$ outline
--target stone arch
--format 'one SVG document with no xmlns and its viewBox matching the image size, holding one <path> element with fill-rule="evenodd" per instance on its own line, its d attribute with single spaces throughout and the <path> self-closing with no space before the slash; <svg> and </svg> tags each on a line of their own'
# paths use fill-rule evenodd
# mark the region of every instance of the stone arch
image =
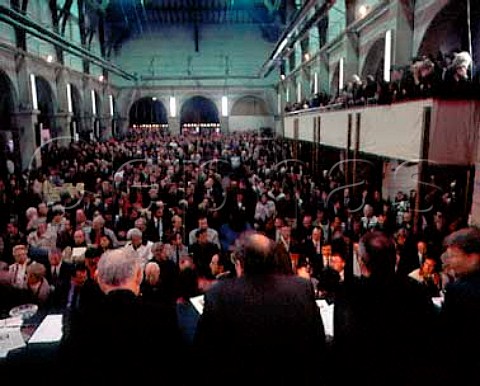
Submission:
<svg viewBox="0 0 480 386">
<path fill-rule="evenodd" d="M 16 104 L 16 100 L 15 89 L 8 75 L 0 69 L 0 119 L 2 123 L 2 127 L 0 130 L 9 130 L 13 127 L 12 115 L 15 111 Z"/>
<path fill-rule="evenodd" d="M 48 81 L 43 76 L 35 76 L 35 80 L 37 96 L 37 101 L 39 113 L 37 119 L 37 126 L 35 132 L 35 138 L 37 146 L 40 146 L 42 142 L 41 138 L 42 130 L 49 130 L 52 137 L 56 136 L 55 129 L 55 121 L 56 103 L 53 89 Z"/>
<path fill-rule="evenodd" d="M 372 75 L 376 81 L 382 81 L 384 77 L 384 67 L 385 45 L 385 38 L 381 37 L 374 41 L 370 47 L 365 57 L 360 77 L 364 82 L 368 75 Z"/>
<path fill-rule="evenodd" d="M 442 55 L 449 54 L 455 51 L 469 51 L 467 4 L 466 0 L 452 0 L 440 10 L 432 20 L 426 29 L 418 48 L 417 55 L 427 55 L 438 59 L 440 52 Z M 475 1 L 471 1 L 471 31 L 473 58 L 477 65 L 479 62 L 477 58 L 480 51 L 480 4 Z"/>
<path fill-rule="evenodd" d="M 74 84 L 70 84 L 72 104 L 72 115 L 70 123 L 70 136 L 75 139 L 77 133 L 83 130 L 81 126 L 82 124 L 82 118 L 83 104 L 81 94 L 78 88 Z"/>
<path fill-rule="evenodd" d="M 0 129 L 0 179 L 6 182 L 7 172 L 7 159 L 11 159 L 18 167 L 20 160 L 19 143 L 18 130 L 13 130 L 14 124 L 13 115 L 16 109 L 16 94 L 15 89 L 11 80 L 7 74 L 0 69 L 0 118 L 2 125 Z"/>
<path fill-rule="evenodd" d="M 168 118 L 167 111 L 164 105 L 161 101 L 154 97 L 149 96 L 145 96 L 134 101 L 129 110 L 129 126 L 145 124 L 149 124 L 168 125 Z"/>
<path fill-rule="evenodd" d="M 248 115 L 252 116 L 256 115 L 265 116 L 271 114 L 268 107 L 266 103 L 263 99 L 256 96 L 248 95 L 240 98 L 236 101 L 232 107 L 230 115 Z"/>
<path fill-rule="evenodd" d="M 192 125 L 192 127 L 205 127 L 210 128 L 215 127 L 219 127 L 220 121 L 218 108 L 212 100 L 204 96 L 197 95 L 191 97 L 183 102 L 180 112 L 180 125 L 182 129 L 188 125 Z"/>
</svg>

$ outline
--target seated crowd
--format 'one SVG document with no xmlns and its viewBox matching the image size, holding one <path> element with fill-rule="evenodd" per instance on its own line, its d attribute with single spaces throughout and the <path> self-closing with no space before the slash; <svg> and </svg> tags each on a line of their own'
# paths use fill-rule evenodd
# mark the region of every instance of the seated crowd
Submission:
<svg viewBox="0 0 480 386">
<path fill-rule="evenodd" d="M 276 273 L 306 278 L 310 281 L 317 298 L 333 302 L 341 291 L 363 273 L 358 261 L 359 244 L 364 236 L 379 230 L 392 239 L 396 255 L 395 276 L 421 283 L 430 297 L 440 297 L 446 285 L 455 278 L 451 272 L 442 270 L 443 241 L 446 236 L 466 225 L 465 219 L 457 216 L 455 202 L 444 196 L 432 196 L 433 210 L 429 213 L 421 213 L 418 228 L 414 223 L 413 198 L 401 192 L 391 200 L 383 199 L 379 190 L 367 189 L 355 193 L 342 186 L 342 175 L 312 176 L 307 167 L 276 162 L 292 158 L 290 148 L 274 137 L 267 141 L 256 133 L 236 133 L 211 137 L 162 134 L 155 130 L 132 129 L 124 141 L 111 140 L 99 143 L 76 142 L 62 148 L 53 142 L 44 149 L 42 166 L 26 175 L 12 174 L 1 184 L 4 191 L 1 257 L 1 312 L 4 317 L 12 306 L 28 302 L 37 303 L 43 313 L 65 313 L 67 321 L 77 313 L 100 302 L 103 294 L 96 277 L 97 268 L 105 254 L 119 250 L 137 257 L 141 274 L 139 294 L 143 299 L 170 307 L 187 303 L 190 297 L 206 293 L 219 282 L 237 276 L 234 253 L 241 235 L 250 232 L 260 233 L 272 241 Z M 84 190 L 75 194 L 63 190 L 52 203 L 48 185 L 60 187 L 66 183 L 83 184 Z"/>
</svg>

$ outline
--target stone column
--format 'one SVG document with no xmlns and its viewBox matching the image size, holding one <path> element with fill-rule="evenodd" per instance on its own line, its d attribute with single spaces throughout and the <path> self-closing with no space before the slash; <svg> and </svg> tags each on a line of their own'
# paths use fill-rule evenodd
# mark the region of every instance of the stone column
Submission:
<svg viewBox="0 0 480 386">
<path fill-rule="evenodd" d="M 392 64 L 402 65 L 406 65 L 410 64 L 411 60 L 413 45 L 413 37 L 414 7 L 407 4 L 408 2 L 397 1 L 393 9 L 395 13 L 395 25 L 396 23 L 395 31 L 392 31 L 393 36 L 392 43 Z"/>
<path fill-rule="evenodd" d="M 344 62 L 344 84 L 345 86 L 354 74 L 358 74 L 359 70 L 359 52 L 358 47 L 359 41 L 359 37 L 356 32 L 352 32 L 345 35 L 344 44 L 344 51 L 346 55 Z"/>
<path fill-rule="evenodd" d="M 62 112 L 54 115 L 54 120 L 56 124 L 56 129 L 59 129 L 56 133 L 58 138 L 58 146 L 64 146 L 68 145 L 71 141 L 70 124 L 72 119 L 73 113 L 66 113 Z"/>
<path fill-rule="evenodd" d="M 181 134 L 180 131 L 181 131 L 180 124 L 180 118 L 178 117 L 169 117 L 168 123 L 169 125 L 169 129 L 170 133 L 176 135 Z"/>
<path fill-rule="evenodd" d="M 32 167 L 37 167 L 41 165 L 41 155 L 40 151 L 36 151 L 38 147 L 36 143 L 35 127 L 38 121 L 39 110 L 29 110 L 13 114 L 14 127 L 18 128 L 19 138 L 21 164 L 22 170 L 28 169 Z"/>
<path fill-rule="evenodd" d="M 112 118 L 109 114 L 101 117 L 100 118 L 100 125 L 101 130 L 100 132 L 102 141 L 103 140 L 107 140 L 112 137 L 112 128 L 111 130 L 113 116 Z"/>
<path fill-rule="evenodd" d="M 229 133 L 229 117 L 220 117 L 220 129 L 222 133 Z"/>
</svg>

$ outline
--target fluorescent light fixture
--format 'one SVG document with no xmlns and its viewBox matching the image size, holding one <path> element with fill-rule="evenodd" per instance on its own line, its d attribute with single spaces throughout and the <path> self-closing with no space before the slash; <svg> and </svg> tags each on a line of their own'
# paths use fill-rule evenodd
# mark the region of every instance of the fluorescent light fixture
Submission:
<svg viewBox="0 0 480 386">
<path fill-rule="evenodd" d="M 391 65 L 392 45 L 392 32 L 391 30 L 387 30 L 385 36 L 385 43 L 384 70 L 384 79 L 386 82 L 390 82 L 390 69 Z"/>
<path fill-rule="evenodd" d="M 69 83 L 68 82 L 66 86 L 67 98 L 67 105 L 68 113 L 73 113 L 73 109 L 72 94 L 71 84 Z"/>
<path fill-rule="evenodd" d="M 38 110 L 38 100 L 37 96 L 36 79 L 34 74 L 30 74 L 30 82 L 32 97 L 32 106 L 34 110 Z"/>
<path fill-rule="evenodd" d="M 301 87 L 301 83 L 299 80 L 297 83 L 297 102 L 301 102 L 302 92 Z"/>
<path fill-rule="evenodd" d="M 176 100 L 175 96 L 171 96 L 169 100 L 170 112 L 170 116 L 172 117 L 176 117 Z"/>
<path fill-rule="evenodd" d="M 113 95 L 111 94 L 108 95 L 109 102 L 109 106 L 110 116 L 113 117 L 114 113 L 114 104 Z"/>
<path fill-rule="evenodd" d="M 92 111 L 92 113 L 94 116 L 97 115 L 96 97 L 95 92 L 92 88 L 91 93 Z"/>
<path fill-rule="evenodd" d="M 289 102 L 290 100 L 290 90 L 288 86 L 286 89 L 286 102 Z"/>
<path fill-rule="evenodd" d="M 316 94 L 318 93 L 318 73 L 316 72 L 315 71 L 314 76 L 313 93 Z"/>
<path fill-rule="evenodd" d="M 339 91 L 343 89 L 344 85 L 344 58 L 342 57 L 339 62 L 339 81 L 338 88 L 339 86 Z"/>
<path fill-rule="evenodd" d="M 224 117 L 228 116 L 228 97 L 226 96 L 222 96 L 222 116 Z"/>
</svg>

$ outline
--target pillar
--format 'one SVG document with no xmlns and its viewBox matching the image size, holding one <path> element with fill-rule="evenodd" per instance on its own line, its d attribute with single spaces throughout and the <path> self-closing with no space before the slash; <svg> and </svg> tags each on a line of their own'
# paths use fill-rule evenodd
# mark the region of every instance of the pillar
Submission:
<svg viewBox="0 0 480 386">
<path fill-rule="evenodd" d="M 36 152 L 37 148 L 35 130 L 38 119 L 39 110 L 31 110 L 14 114 L 13 117 L 15 123 L 14 127 L 18 128 L 21 164 L 22 170 L 28 169 L 32 167 L 37 167 L 41 165 L 41 156 L 40 151 Z"/>
</svg>

